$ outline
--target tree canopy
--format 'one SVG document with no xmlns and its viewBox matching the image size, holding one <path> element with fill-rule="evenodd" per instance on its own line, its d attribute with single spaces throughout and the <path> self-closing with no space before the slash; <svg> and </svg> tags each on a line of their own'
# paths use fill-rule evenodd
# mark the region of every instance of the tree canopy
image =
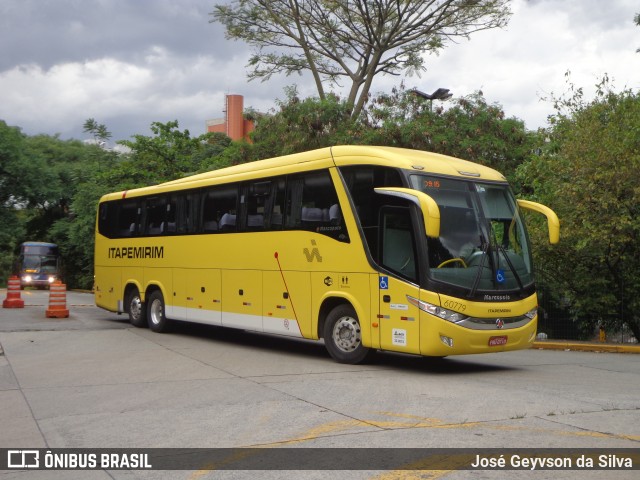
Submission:
<svg viewBox="0 0 640 480">
<path fill-rule="evenodd" d="M 599 85 L 596 99 L 586 102 L 581 89 L 574 89 L 571 98 L 556 101 L 557 111 L 541 154 L 522 165 L 520 172 L 532 194 L 555 210 L 562 222 L 562 242 L 552 249 L 544 247 L 544 242 L 534 242 L 539 265 L 544 266 L 545 278 L 556 300 L 566 304 L 587 335 L 598 325 L 619 329 L 624 324 L 640 339 L 640 300 L 637 295 L 640 285 L 640 193 L 640 94 L 627 90 L 616 94 L 610 89 L 606 79 Z"/>
<path fill-rule="evenodd" d="M 155 184 L 199 172 L 245 162 L 339 144 L 373 144 L 411 148 L 452 155 L 494 167 L 506 175 L 520 196 L 547 204 L 557 212 L 562 224 L 562 243 L 547 248 L 547 231 L 535 216 L 528 218 L 540 284 L 544 295 L 574 318 L 576 327 L 587 338 L 598 324 L 617 331 L 624 325 L 640 338 L 640 301 L 635 293 L 640 289 L 640 188 L 637 183 L 640 171 L 640 94 L 626 90 L 616 94 L 604 79 L 594 100 L 587 101 L 580 88 L 573 88 L 571 96 L 554 100 L 558 112 L 550 118 L 550 128 L 536 132 L 527 131 L 520 119 L 507 117 L 499 104 L 489 103 L 480 92 L 446 102 L 448 109 L 401 87 L 372 97 L 357 120 L 348 116 L 349 104 L 333 95 L 301 99 L 293 88 L 272 112 L 259 118 L 251 143 L 231 140 L 223 134 L 209 134 L 193 137 L 174 122 L 151 124 L 151 135 L 135 135 L 127 143 L 131 152 L 119 155 L 98 145 L 40 135 L 28 136 L 0 120 L 0 275 L 5 274 L 16 246 L 27 239 L 58 242 L 67 264 L 67 283 L 72 287 L 90 287 L 93 276 L 93 241 L 97 201 L 103 193 Z M 109 131 L 95 121 L 85 123 L 87 133 L 108 138 Z M 561 332 L 549 332 L 557 338 Z"/>
<path fill-rule="evenodd" d="M 287 75 L 307 71 L 312 74 L 320 100 L 325 100 L 327 95 L 325 83 L 338 84 L 344 81 L 349 89 L 347 100 L 353 119 L 359 116 L 369 96 L 374 77 L 379 74 L 419 73 L 425 70 L 425 54 L 440 52 L 448 41 L 464 38 L 477 31 L 506 26 L 510 13 L 507 0 L 437 0 L 426 2 L 422 0 L 235 0 L 228 4 L 218 4 L 212 13 L 213 19 L 226 27 L 227 38 L 246 42 L 255 49 L 248 65 L 251 69 L 249 78 L 266 80 L 275 74 L 283 73 Z"/>
</svg>

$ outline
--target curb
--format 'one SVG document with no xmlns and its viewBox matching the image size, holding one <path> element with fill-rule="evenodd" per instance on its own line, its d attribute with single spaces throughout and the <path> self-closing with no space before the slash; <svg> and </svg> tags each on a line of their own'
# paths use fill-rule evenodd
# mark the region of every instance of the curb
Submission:
<svg viewBox="0 0 640 480">
<path fill-rule="evenodd" d="M 566 341 L 536 341 L 532 344 L 532 348 L 537 349 L 560 350 L 580 351 L 591 352 L 622 353 L 631 353 L 640 354 L 640 345 L 636 344 L 626 344 L 586 343 Z"/>
</svg>

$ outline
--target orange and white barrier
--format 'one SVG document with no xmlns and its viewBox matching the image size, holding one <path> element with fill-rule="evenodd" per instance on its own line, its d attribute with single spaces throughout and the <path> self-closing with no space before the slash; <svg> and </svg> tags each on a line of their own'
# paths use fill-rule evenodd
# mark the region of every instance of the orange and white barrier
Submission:
<svg viewBox="0 0 640 480">
<path fill-rule="evenodd" d="M 20 289 L 21 290 L 19 277 L 13 276 L 8 279 L 7 297 L 3 302 L 3 308 L 24 308 L 24 301 L 21 297 Z"/>
<path fill-rule="evenodd" d="M 69 311 L 66 306 L 66 285 L 58 281 L 50 285 L 49 306 L 46 311 L 46 318 L 65 318 L 69 317 Z"/>
</svg>

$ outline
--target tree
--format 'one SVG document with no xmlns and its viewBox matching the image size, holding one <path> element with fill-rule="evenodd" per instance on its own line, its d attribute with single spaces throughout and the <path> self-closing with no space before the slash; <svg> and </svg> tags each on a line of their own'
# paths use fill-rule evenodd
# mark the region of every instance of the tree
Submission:
<svg viewBox="0 0 640 480">
<path fill-rule="evenodd" d="M 191 137 L 189 130 L 179 130 L 178 120 L 165 123 L 153 122 L 150 127 L 154 136 L 134 135 L 132 141 L 121 141 L 120 143 L 130 148 L 132 152 L 128 162 L 122 162 L 122 179 L 127 178 L 134 183 L 126 187 L 151 185 L 158 182 L 171 180 L 198 171 L 200 166 L 198 161 L 203 159 L 200 154 L 206 147 L 211 134 L 206 134 L 195 137 Z"/>
<path fill-rule="evenodd" d="M 95 144 L 101 146 L 105 144 L 112 136 L 112 135 L 104 124 L 99 124 L 92 118 L 88 118 L 85 122 L 83 126 L 83 131 L 92 135 Z"/>
<path fill-rule="evenodd" d="M 31 136 L 22 135 L 19 128 L 7 126 L 4 122 L 0 123 L 0 275 L 11 271 L 11 260 L 19 243 L 26 240 L 52 241 L 59 244 L 66 262 L 72 272 L 71 285 L 75 285 L 73 275 L 88 266 L 87 256 L 77 255 L 79 249 L 92 249 L 93 225 L 95 221 L 95 202 L 89 206 L 93 211 L 85 218 L 79 218 L 77 211 L 77 193 L 97 174 L 92 162 L 97 157 L 102 164 L 109 166 L 114 155 L 95 146 L 88 146 L 77 140 L 61 140 L 56 136 L 41 135 Z M 72 233 L 82 225 L 89 225 L 90 235 L 85 235 L 81 240 L 74 237 Z M 91 184 L 91 192 L 100 192 L 100 186 Z"/>
<path fill-rule="evenodd" d="M 0 284 L 5 284 L 7 275 L 11 273 L 14 252 L 24 228 L 20 221 L 15 205 L 21 201 L 24 195 L 24 189 L 21 180 L 21 175 L 29 166 L 24 155 L 24 137 L 19 128 L 8 126 L 4 121 L 0 121 Z"/>
<path fill-rule="evenodd" d="M 255 158 L 264 158 L 293 153 L 340 144 L 370 144 L 409 148 L 445 154 L 483 164 L 499 170 L 511 180 L 515 180 L 516 167 L 528 159 L 535 147 L 537 134 L 527 131 L 522 120 L 506 117 L 500 104 L 489 104 L 480 92 L 453 101 L 451 107 L 446 110 L 440 106 L 433 108 L 430 102 L 401 86 L 388 94 L 380 94 L 369 103 L 358 120 L 354 120 L 345 114 L 349 108 L 345 101 L 331 95 L 324 100 L 316 98 L 299 99 L 295 89 L 288 89 L 286 100 L 277 102 L 280 110 L 259 120 L 253 133 Z"/>
<path fill-rule="evenodd" d="M 426 2 L 422 0 L 235 0 L 229 4 L 216 5 L 212 13 L 213 19 L 226 27 L 226 38 L 245 41 L 255 49 L 249 63 L 249 78 L 267 80 L 274 74 L 283 73 L 287 75 L 309 71 L 314 79 L 319 98 L 324 101 L 327 96 L 324 83 L 338 84 L 343 80 L 350 84 L 347 100 L 353 118 L 358 118 L 368 98 L 374 77 L 381 73 L 393 75 L 419 73 L 425 70 L 425 54 L 438 53 L 449 41 L 464 38 L 477 31 L 506 26 L 510 13 L 507 0 L 437 0 Z"/>
<path fill-rule="evenodd" d="M 528 158 L 534 145 L 535 135 L 527 131 L 523 121 L 519 119 L 506 117 L 502 107 L 498 104 L 489 104 L 480 92 L 453 100 L 450 107 L 445 109 L 440 106 L 434 108 L 430 100 L 426 100 L 401 86 L 395 89 L 389 94 L 383 94 L 373 99 L 370 106 L 365 110 L 367 124 L 374 127 L 364 131 L 361 143 L 394 146 L 430 151 L 449 155 L 482 164 L 496 169 L 512 180 L 515 176 L 516 168 Z"/>
<path fill-rule="evenodd" d="M 574 317 L 588 335 L 598 324 L 616 330 L 625 325 L 640 339 L 640 300 L 637 293 L 640 288 L 640 190 L 637 180 L 640 176 L 640 94 L 627 90 L 617 94 L 612 91 L 605 76 L 593 101 L 585 102 L 581 89 L 573 89 L 572 98 L 556 100 L 557 113 L 551 118 L 552 127 L 548 133 L 548 141 L 541 155 L 533 157 L 520 170 L 534 196 L 557 211 L 562 223 L 562 244 L 549 249 L 534 241 L 545 272 L 545 280 L 554 292 L 556 299 L 569 306 Z M 532 235 L 536 236 L 541 234 L 533 228 Z"/>
<path fill-rule="evenodd" d="M 309 98 L 303 100 L 299 99 L 295 87 L 286 90 L 287 98 L 283 101 L 276 101 L 280 109 L 272 115 L 266 116 L 260 119 L 253 134 L 254 148 L 257 158 L 265 158 L 294 153 L 339 144 L 358 143 L 357 139 L 359 135 L 355 132 L 361 127 L 357 123 L 349 118 L 347 105 L 336 97 L 329 94 L 325 99 Z"/>
</svg>

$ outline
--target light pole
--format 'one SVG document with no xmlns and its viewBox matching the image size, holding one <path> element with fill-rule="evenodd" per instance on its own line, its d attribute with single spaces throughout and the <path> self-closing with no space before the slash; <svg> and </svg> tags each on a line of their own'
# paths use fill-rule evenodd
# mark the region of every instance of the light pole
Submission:
<svg viewBox="0 0 640 480">
<path fill-rule="evenodd" d="M 449 89 L 443 88 L 439 88 L 432 93 L 433 94 L 428 94 L 414 88 L 411 92 L 418 96 L 422 98 L 430 101 L 430 111 L 432 111 L 432 104 L 433 100 L 445 100 L 450 99 L 453 95 Z"/>
</svg>

